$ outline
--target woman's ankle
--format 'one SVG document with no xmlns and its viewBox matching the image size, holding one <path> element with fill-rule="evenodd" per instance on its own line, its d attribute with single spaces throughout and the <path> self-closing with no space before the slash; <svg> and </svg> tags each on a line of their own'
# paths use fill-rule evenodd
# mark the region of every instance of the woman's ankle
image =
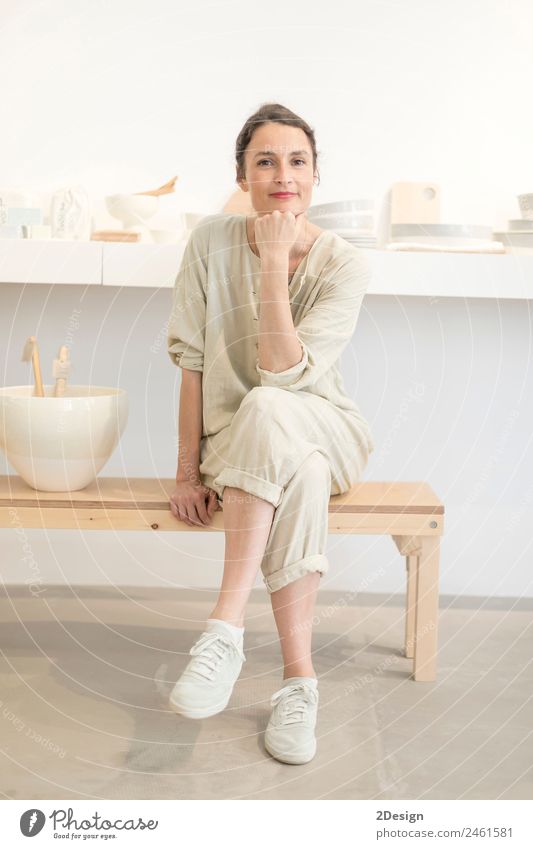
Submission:
<svg viewBox="0 0 533 849">
<path fill-rule="evenodd" d="M 284 669 L 283 680 L 290 678 L 297 677 L 304 677 L 317 678 L 316 672 L 311 665 L 311 667 L 303 666 L 297 667 L 293 666 L 289 666 Z"/>
<path fill-rule="evenodd" d="M 227 622 L 232 625 L 236 627 L 244 627 L 244 619 L 243 615 L 240 616 L 237 614 L 225 611 L 217 611 L 217 607 L 210 613 L 208 618 L 213 619 L 218 619 Z"/>
</svg>

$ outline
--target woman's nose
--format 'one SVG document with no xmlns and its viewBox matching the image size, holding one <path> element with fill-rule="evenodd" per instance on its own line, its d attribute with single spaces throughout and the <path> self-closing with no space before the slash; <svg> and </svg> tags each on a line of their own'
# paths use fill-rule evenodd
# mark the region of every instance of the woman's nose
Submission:
<svg viewBox="0 0 533 849">
<path fill-rule="evenodd" d="M 290 167 L 283 165 L 279 165 L 277 169 L 276 179 L 281 182 L 290 182 L 291 180 Z"/>
</svg>

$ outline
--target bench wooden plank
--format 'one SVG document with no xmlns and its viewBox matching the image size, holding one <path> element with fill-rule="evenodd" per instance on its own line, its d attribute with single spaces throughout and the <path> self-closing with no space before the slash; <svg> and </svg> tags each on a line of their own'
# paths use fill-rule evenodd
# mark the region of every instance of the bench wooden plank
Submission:
<svg viewBox="0 0 533 849">
<path fill-rule="evenodd" d="M 16 526 L 30 528 L 131 531 L 197 532 L 224 531 L 224 510 L 216 511 L 210 525 L 188 525 L 175 517 L 167 506 L 161 509 L 142 508 L 126 509 L 85 506 L 59 507 L 46 505 L 20 506 L 15 502 L 10 506 L 0 507 L 0 527 L 6 528 Z M 432 528 L 427 515 L 401 514 L 342 514 L 328 513 L 328 532 L 334 534 L 388 535 L 418 535 L 439 536 L 442 532 L 442 520 Z"/>
<path fill-rule="evenodd" d="M 175 486 L 175 479 L 99 477 L 83 490 L 72 492 L 44 492 L 34 490 L 18 476 L 0 475 L 0 506 L 13 506 L 28 507 L 41 505 L 48 507 L 88 507 L 104 509 L 165 509 L 168 505 L 168 498 Z M 357 484 L 344 494 L 332 496 L 330 500 L 329 511 L 340 513 L 385 513 L 444 514 L 444 507 L 427 482 L 389 482 L 365 481 Z"/>
</svg>

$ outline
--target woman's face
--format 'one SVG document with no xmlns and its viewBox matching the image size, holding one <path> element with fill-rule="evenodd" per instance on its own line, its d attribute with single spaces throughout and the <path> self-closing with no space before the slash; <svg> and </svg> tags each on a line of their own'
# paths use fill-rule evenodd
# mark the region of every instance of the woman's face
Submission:
<svg viewBox="0 0 533 849">
<path fill-rule="evenodd" d="M 311 204 L 314 175 L 312 150 L 306 134 L 302 129 L 272 122 L 258 127 L 254 132 L 244 154 L 245 164 L 245 179 L 237 180 L 243 191 L 249 191 L 252 205 L 256 212 L 266 214 L 277 209 L 283 211 L 287 210 L 296 214 L 306 211 Z"/>
</svg>

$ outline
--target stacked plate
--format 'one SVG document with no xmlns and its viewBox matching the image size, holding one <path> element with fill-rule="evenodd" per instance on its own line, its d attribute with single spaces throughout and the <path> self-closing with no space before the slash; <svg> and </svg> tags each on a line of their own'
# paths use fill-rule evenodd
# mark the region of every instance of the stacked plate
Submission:
<svg viewBox="0 0 533 849">
<path fill-rule="evenodd" d="M 492 231 L 490 226 L 434 223 L 397 223 L 390 226 L 390 242 L 412 242 L 435 245 L 463 245 L 484 244 L 492 239 Z"/>
<path fill-rule="evenodd" d="M 508 231 L 494 232 L 493 237 L 499 240 L 514 253 L 525 254 L 529 254 L 533 252 L 533 193 L 525 193 L 517 196 L 520 211 L 523 217 L 520 219 L 513 219 L 508 221 L 509 228 Z"/>
<path fill-rule="evenodd" d="M 376 248 L 376 236 L 374 230 L 374 201 L 366 199 L 356 199 L 354 200 L 340 201 L 311 206 L 307 212 L 307 217 L 310 222 L 323 229 L 332 230 L 347 241 L 359 247 Z"/>
<path fill-rule="evenodd" d="M 488 253 L 505 253 L 505 246 L 499 241 L 493 239 L 490 226 L 476 225 L 430 223 L 397 223 L 390 225 L 390 239 L 386 246 L 386 250 L 438 251 Z"/>
<path fill-rule="evenodd" d="M 533 218 L 525 218 L 508 220 L 509 231 L 494 232 L 494 238 L 499 240 L 504 244 L 515 252 L 522 253 L 528 253 L 533 252 Z M 524 195 L 519 197 L 521 210 L 524 215 L 533 215 L 533 212 L 529 210 L 528 203 L 533 202 L 533 195 Z"/>
</svg>

